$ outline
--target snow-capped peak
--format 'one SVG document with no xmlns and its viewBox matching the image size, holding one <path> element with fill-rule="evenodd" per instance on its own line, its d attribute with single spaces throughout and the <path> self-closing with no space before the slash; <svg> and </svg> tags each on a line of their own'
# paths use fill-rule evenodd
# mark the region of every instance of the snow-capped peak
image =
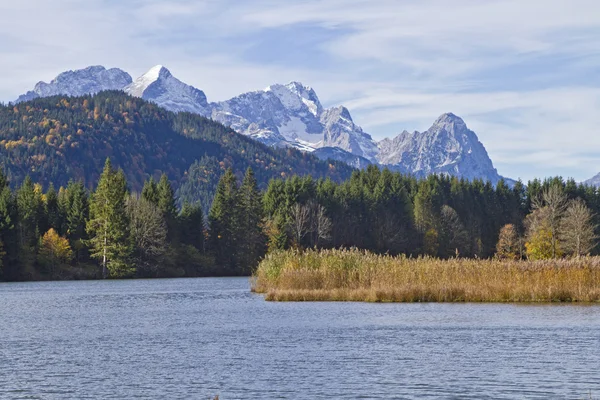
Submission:
<svg viewBox="0 0 600 400">
<path fill-rule="evenodd" d="M 306 107 L 313 116 L 318 117 L 323 112 L 323 108 L 314 90 L 310 87 L 306 86 L 299 82 L 293 81 L 285 85 L 277 84 L 269 86 L 265 91 L 274 93 L 286 108 L 296 111 L 300 111 L 302 108 Z"/>
<path fill-rule="evenodd" d="M 133 96 L 139 97 L 154 102 L 171 111 L 178 112 L 191 112 L 200 114 L 206 116 L 210 114 L 206 97 L 202 91 L 184 83 L 174 77 L 168 69 L 161 65 L 156 65 L 149 70 L 143 75 L 138 78 L 131 84 L 124 88 L 125 92 Z"/>
<path fill-rule="evenodd" d="M 145 90 L 152 84 L 161 78 L 167 78 L 172 76 L 168 69 L 161 65 L 156 65 L 149 70 L 144 74 L 138 78 L 131 84 L 125 88 L 126 92 L 134 96 L 138 97 L 142 97 Z"/>
</svg>

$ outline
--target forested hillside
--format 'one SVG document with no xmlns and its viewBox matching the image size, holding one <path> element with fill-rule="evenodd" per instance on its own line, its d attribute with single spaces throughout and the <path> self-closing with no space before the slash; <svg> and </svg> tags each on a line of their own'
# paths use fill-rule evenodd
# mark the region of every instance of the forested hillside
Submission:
<svg viewBox="0 0 600 400">
<path fill-rule="evenodd" d="M 123 169 L 132 191 L 140 190 L 145 180 L 151 176 L 156 178 L 165 173 L 178 191 L 180 200 L 201 201 L 204 208 L 208 206 L 219 178 L 229 166 L 240 173 L 250 166 L 254 170 L 260 187 L 264 188 L 269 179 L 297 174 L 341 180 L 350 176 L 351 168 L 341 163 L 323 162 L 312 156 L 292 149 L 273 149 L 245 137 L 218 123 L 194 114 L 169 112 L 153 104 L 117 91 L 108 91 L 92 96 L 74 97 L 58 96 L 38 99 L 13 105 L 0 106 L 0 161 L 11 184 L 18 185 L 28 176 L 45 187 L 52 183 L 56 186 L 66 186 L 70 180 L 80 181 L 90 189 L 99 178 L 106 158 L 110 157 L 115 167 Z"/>
</svg>

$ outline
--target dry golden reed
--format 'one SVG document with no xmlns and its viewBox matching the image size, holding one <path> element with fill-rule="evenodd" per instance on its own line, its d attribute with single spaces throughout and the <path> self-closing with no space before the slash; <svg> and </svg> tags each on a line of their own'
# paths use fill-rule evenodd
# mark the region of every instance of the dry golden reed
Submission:
<svg viewBox="0 0 600 400">
<path fill-rule="evenodd" d="M 538 261 L 518 261 L 458 259 L 443 260 L 425 257 L 413 258 L 378 255 L 355 249 L 345 250 L 293 250 L 269 254 L 260 264 L 252 279 L 252 291 L 265 294 L 266 300 L 279 301 L 358 301 L 381 302 L 600 302 L 600 257 Z"/>
</svg>

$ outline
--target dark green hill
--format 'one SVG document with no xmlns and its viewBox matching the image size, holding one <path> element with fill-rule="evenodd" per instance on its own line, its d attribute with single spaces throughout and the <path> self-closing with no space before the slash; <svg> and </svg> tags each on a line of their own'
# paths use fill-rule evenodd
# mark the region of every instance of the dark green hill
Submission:
<svg viewBox="0 0 600 400">
<path fill-rule="evenodd" d="M 89 189 L 95 185 L 107 157 L 111 158 L 115 166 L 123 169 L 133 190 L 139 190 L 148 177 L 166 173 L 178 190 L 181 197 L 191 201 L 201 199 L 206 207 L 221 174 L 230 166 L 241 176 L 248 166 L 253 168 L 262 187 L 269 179 L 293 174 L 329 177 L 337 181 L 347 178 L 352 171 L 346 164 L 320 161 L 314 156 L 291 149 L 274 149 L 254 141 L 218 123 L 194 114 L 169 112 L 152 103 L 111 90 L 93 96 L 75 97 L 55 96 L 12 105 L 0 106 L 0 161 L 12 184 L 18 184 L 29 174 L 34 181 L 44 184 L 65 185 L 70 179 L 81 180 Z"/>
</svg>

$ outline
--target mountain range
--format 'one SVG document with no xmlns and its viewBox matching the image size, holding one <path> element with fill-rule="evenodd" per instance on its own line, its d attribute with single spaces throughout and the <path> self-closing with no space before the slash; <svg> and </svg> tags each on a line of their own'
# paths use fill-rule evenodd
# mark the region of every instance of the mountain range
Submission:
<svg viewBox="0 0 600 400">
<path fill-rule="evenodd" d="M 271 85 L 265 89 L 241 94 L 228 100 L 219 102 L 209 102 L 203 91 L 180 81 L 165 67 L 157 65 L 135 80 L 126 72 L 116 68 L 108 69 L 101 66 L 93 66 L 80 70 L 63 72 L 49 83 L 39 82 L 33 89 L 17 99 L 16 103 L 59 94 L 73 96 L 93 94 L 106 90 L 123 90 L 128 94 L 155 103 L 169 111 L 194 113 L 213 120 L 231 128 L 237 132 L 273 147 L 293 147 L 306 152 L 313 152 L 318 158 L 342 161 L 356 168 L 363 168 L 370 164 L 378 164 L 403 173 L 422 176 L 434 173 L 449 174 L 470 179 L 479 178 L 496 183 L 502 178 L 494 167 L 483 145 L 460 117 L 450 113 L 442 114 L 427 131 L 410 133 L 405 131 L 393 138 L 376 141 L 354 121 L 348 109 L 343 106 L 324 108 L 314 90 L 298 82 Z"/>
</svg>

